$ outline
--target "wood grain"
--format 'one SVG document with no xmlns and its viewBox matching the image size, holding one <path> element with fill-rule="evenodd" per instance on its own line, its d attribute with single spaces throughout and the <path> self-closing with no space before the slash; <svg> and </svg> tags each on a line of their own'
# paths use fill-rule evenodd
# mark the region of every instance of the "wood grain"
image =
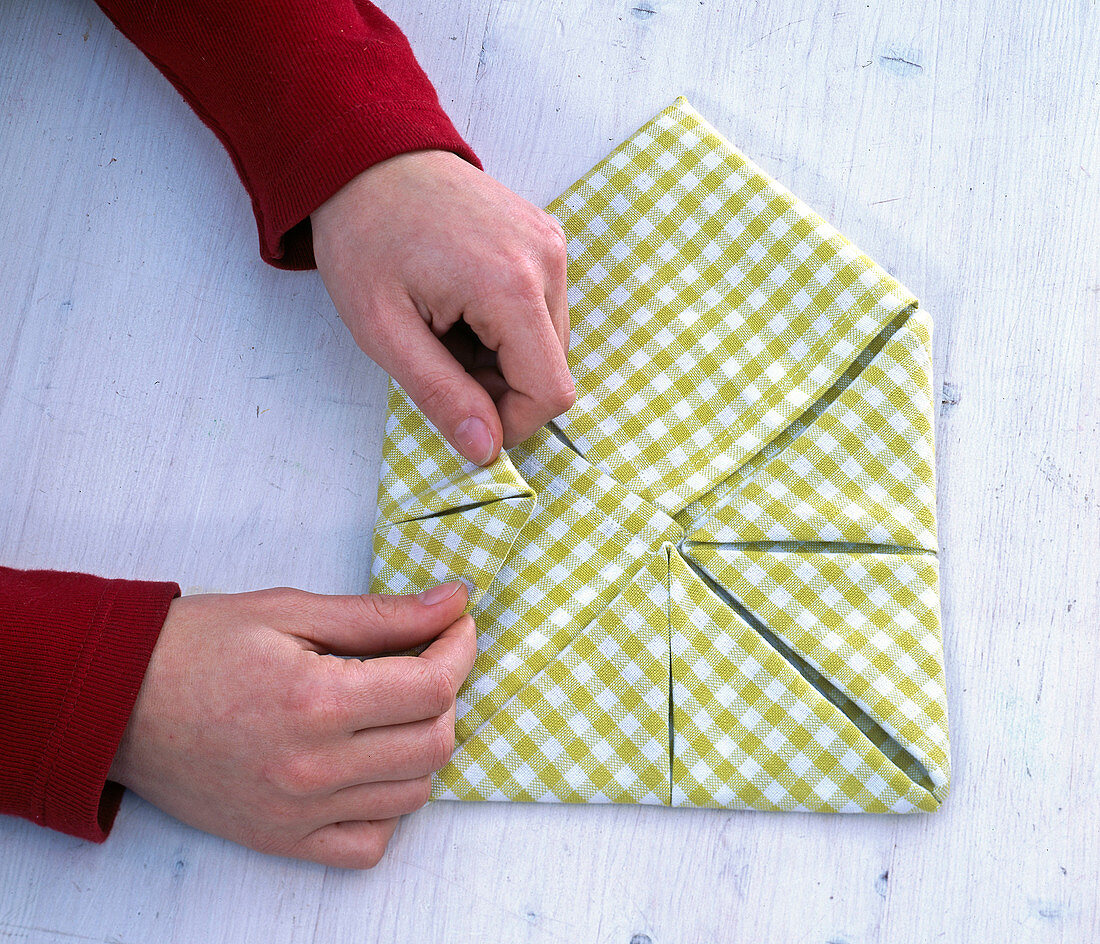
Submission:
<svg viewBox="0 0 1100 944">
<path fill-rule="evenodd" d="M 680 92 L 738 145 L 910 286 L 934 315 L 943 596 L 954 768 L 954 792 L 938 815 L 906 819 L 592 807 L 436 804 L 403 822 L 383 864 L 370 874 L 345 873 L 261 856 L 186 828 L 130 796 L 106 845 L 95 847 L 13 820 L 0 820 L 0 941 L 520 942 L 902 944 L 935 941 L 1088 942 L 1100 935 L 1096 684 L 1100 668 L 1100 104 L 1100 10 L 1095 3 L 793 2 L 768 4 L 681 0 L 391 2 L 384 6 L 406 30 L 453 117 L 493 174 L 528 198 L 543 204 Z M 258 261 L 249 205 L 222 150 L 151 67 L 89 3 L 18 0 L 0 6 L 0 296 L 0 539 L 4 563 L 178 579 L 185 589 L 237 590 L 281 583 L 332 592 L 366 586 L 385 379 L 353 346 L 315 275 L 278 273 Z"/>
</svg>

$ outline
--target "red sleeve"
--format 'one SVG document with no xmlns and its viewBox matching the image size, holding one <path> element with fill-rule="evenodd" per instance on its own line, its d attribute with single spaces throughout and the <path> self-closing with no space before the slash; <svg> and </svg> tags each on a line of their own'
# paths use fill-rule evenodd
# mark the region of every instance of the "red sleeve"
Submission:
<svg viewBox="0 0 1100 944">
<path fill-rule="evenodd" d="M 0 813 L 21 816 L 48 827 L 94 841 L 104 840 L 117 812 L 123 788 L 106 780 L 171 600 L 180 593 L 177 584 L 102 579 L 84 574 L 0 569 Z"/>
<path fill-rule="evenodd" d="M 361 171 L 395 154 L 421 149 L 451 150 L 480 167 L 476 157 L 455 130 L 399 28 L 372 4 L 359 0 L 97 0 L 106 13 L 172 83 L 226 147 L 251 198 L 259 229 L 261 256 L 274 265 L 292 270 L 314 267 L 309 214 Z"/>
</svg>

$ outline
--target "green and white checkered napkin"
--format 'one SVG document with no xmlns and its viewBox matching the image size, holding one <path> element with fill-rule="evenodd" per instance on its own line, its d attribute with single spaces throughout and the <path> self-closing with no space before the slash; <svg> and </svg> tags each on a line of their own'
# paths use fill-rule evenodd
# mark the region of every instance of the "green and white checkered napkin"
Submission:
<svg viewBox="0 0 1100 944">
<path fill-rule="evenodd" d="M 479 627 L 479 657 L 457 700 L 457 752 L 435 780 L 435 798 L 644 803 L 847 812 L 935 810 L 949 790 L 945 687 L 938 601 L 929 319 L 908 291 L 746 158 L 679 98 L 549 206 L 568 233 L 572 345 L 569 357 L 579 396 L 571 411 L 483 470 L 462 460 L 395 385 L 391 392 L 375 537 L 374 590 L 404 594 L 459 575 L 475 586 L 470 607 Z"/>
</svg>

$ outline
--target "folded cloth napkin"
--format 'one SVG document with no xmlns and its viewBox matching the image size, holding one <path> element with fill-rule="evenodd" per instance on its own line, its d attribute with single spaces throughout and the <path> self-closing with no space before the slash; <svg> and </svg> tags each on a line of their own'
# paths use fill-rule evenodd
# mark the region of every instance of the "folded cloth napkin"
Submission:
<svg viewBox="0 0 1100 944">
<path fill-rule="evenodd" d="M 949 788 L 949 761 L 938 596 L 929 320 L 912 295 L 811 210 L 739 153 L 680 98 L 615 150 L 549 207 L 568 234 L 572 343 L 569 359 L 579 394 L 574 408 L 484 469 L 455 453 L 397 386 L 391 388 L 375 534 L 374 590 L 405 593 L 460 575 L 473 585 L 470 610 L 479 625 L 478 658 L 458 697 L 455 755 L 434 781 L 435 798 L 632 802 L 786 810 L 902 812 L 937 809 Z"/>
</svg>

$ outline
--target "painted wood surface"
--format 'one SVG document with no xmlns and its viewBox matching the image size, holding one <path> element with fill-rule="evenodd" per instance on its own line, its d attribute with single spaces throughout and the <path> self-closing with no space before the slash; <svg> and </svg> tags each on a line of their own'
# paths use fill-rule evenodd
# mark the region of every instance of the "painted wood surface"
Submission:
<svg viewBox="0 0 1100 944">
<path fill-rule="evenodd" d="M 905 818 L 837 817 L 631 808 L 436 804 L 404 820 L 381 867 L 353 874 L 264 857 L 189 829 L 130 796 L 106 845 L 93 846 L 10 819 L 0 821 L 0 939 L 24 942 L 520 942 L 869 944 L 944 941 L 1085 942 L 1100 939 L 1100 872 L 1097 678 L 1100 673 L 1100 10 L 1096 2 L 719 2 L 715 0 L 467 0 L 446 4 L 393 0 L 384 6 L 406 30 L 450 113 L 495 177 L 543 204 L 680 92 L 738 145 L 910 286 L 934 315 L 944 619 L 954 762 L 954 792 L 938 815 Z M 386 378 L 355 349 L 315 274 L 280 274 L 259 262 L 249 205 L 222 150 L 151 66 L 85 0 L 16 0 L 0 5 L 0 531 L 3 563 L 176 579 L 188 590 L 239 590 L 283 583 L 331 593 L 366 587 Z"/>
</svg>

